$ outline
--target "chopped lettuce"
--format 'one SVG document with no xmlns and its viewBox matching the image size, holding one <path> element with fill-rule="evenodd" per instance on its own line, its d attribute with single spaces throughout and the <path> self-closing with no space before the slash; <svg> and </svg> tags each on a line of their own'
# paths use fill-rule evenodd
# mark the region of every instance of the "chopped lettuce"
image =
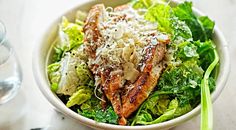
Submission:
<svg viewBox="0 0 236 130">
<path fill-rule="evenodd" d="M 158 29 L 161 31 L 171 34 L 173 39 L 182 41 L 183 43 L 183 39 L 186 40 L 191 40 L 193 37 L 193 40 L 198 41 L 196 40 L 205 41 L 211 39 L 212 37 L 213 30 L 214 26 L 214 22 L 210 20 L 207 16 L 203 16 L 198 18 L 193 12 L 192 9 L 192 3 L 190 2 L 185 2 L 173 8 L 172 8 L 168 5 L 161 3 L 157 3 L 149 8 L 148 9 L 145 15 L 145 19 L 146 19 L 153 22 L 158 22 Z"/>
<path fill-rule="evenodd" d="M 75 105 L 80 105 L 86 101 L 90 99 L 93 94 L 93 90 L 90 88 L 94 86 L 94 84 L 92 74 L 88 68 L 87 64 L 73 53 L 71 53 L 67 52 L 60 62 L 53 63 L 48 66 L 48 70 L 49 78 L 51 83 L 51 87 L 52 91 L 58 93 L 56 94 L 70 95 L 70 97 L 66 105 L 67 107 L 71 107 Z"/>
<path fill-rule="evenodd" d="M 172 38 L 173 43 L 179 44 L 180 43 L 187 41 L 192 41 L 192 33 L 190 29 L 184 21 L 180 21 L 176 16 L 172 16 L 171 21 L 172 24 L 171 25 L 173 31 Z"/>
<path fill-rule="evenodd" d="M 180 106 L 177 108 L 174 114 L 174 117 L 177 117 L 182 115 L 192 110 L 192 106 L 189 104 L 185 104 L 185 105 L 180 107 Z"/>
<path fill-rule="evenodd" d="M 100 100 L 98 100 L 93 94 L 91 98 L 91 99 L 87 101 L 80 105 L 79 109 L 77 110 L 78 112 L 79 113 L 84 116 L 90 118 L 94 119 L 95 115 L 95 112 L 103 108 L 101 106 Z"/>
<path fill-rule="evenodd" d="M 140 115 L 137 116 L 135 122 L 137 124 L 147 124 L 147 122 L 149 122 L 153 121 L 153 118 L 151 114 L 144 110 L 141 110 L 141 111 Z"/>
<path fill-rule="evenodd" d="M 142 125 L 154 124 L 158 123 L 174 118 L 174 114 L 178 107 L 178 101 L 177 99 L 173 99 L 169 104 L 167 109 L 166 110 L 161 116 L 154 120 L 149 121 L 141 120 L 139 119 L 141 118 L 137 118 L 138 120 L 137 119 L 137 124 L 144 124 Z"/>
<path fill-rule="evenodd" d="M 77 46 L 82 44 L 83 42 L 83 35 L 84 35 L 82 31 L 83 27 L 79 25 L 74 23 L 70 23 L 64 16 L 62 19 L 62 22 L 60 26 L 59 34 L 61 42 L 64 45 L 62 46 L 66 46 L 67 49 L 70 50 Z"/>
<path fill-rule="evenodd" d="M 110 105 L 110 107 L 105 110 L 106 111 L 99 109 L 101 110 L 96 111 L 95 118 L 95 120 L 99 122 L 104 122 L 105 124 L 105 122 L 113 124 L 117 124 L 118 116 L 114 111 L 112 107 Z"/>
<path fill-rule="evenodd" d="M 57 89 L 56 93 L 61 94 L 68 95 L 72 95 L 76 90 L 79 84 L 79 77 L 77 76 L 76 69 L 76 65 L 77 67 L 80 63 L 81 65 L 81 60 L 78 60 L 80 59 L 74 57 L 69 53 L 67 53 L 62 59 L 60 62 L 61 66 L 60 69 L 61 75 L 61 79 L 58 86 L 58 91 Z"/>
<path fill-rule="evenodd" d="M 91 89 L 87 86 L 80 86 L 76 89 L 78 90 L 74 93 L 73 94 L 69 99 L 69 100 L 66 104 L 67 107 L 70 107 L 76 105 L 80 105 L 91 98 L 92 94 L 93 94 Z"/>
<path fill-rule="evenodd" d="M 167 92 L 171 95 L 175 97 L 177 97 L 180 102 L 180 105 L 183 106 L 186 104 L 195 104 L 195 102 L 199 101 L 200 91 L 200 87 L 201 81 L 203 77 L 203 73 L 204 71 L 198 66 L 196 61 L 191 60 L 185 62 L 179 66 L 169 66 L 163 73 L 160 78 L 160 80 L 158 84 L 158 91 L 163 92 Z"/>
<path fill-rule="evenodd" d="M 51 82 L 52 86 L 51 85 L 52 90 L 58 94 L 71 95 L 75 92 L 76 92 L 78 86 L 82 86 L 86 85 L 88 86 L 92 86 L 93 82 L 93 78 L 90 71 L 89 70 L 86 63 L 78 58 L 79 57 L 74 57 L 73 54 L 67 52 L 60 62 L 54 63 L 48 66 L 48 70 L 49 78 Z"/>
<path fill-rule="evenodd" d="M 52 60 L 53 64 L 55 62 L 59 62 L 63 56 L 65 51 L 65 48 L 59 46 L 55 46 L 54 49 L 55 53 L 53 55 Z M 57 42 L 57 41 L 58 40 L 54 41 Z"/>
<path fill-rule="evenodd" d="M 153 22 L 158 22 L 158 29 L 161 31 L 166 32 L 172 34 L 171 22 L 170 18 L 171 20 L 171 7 L 167 5 L 161 4 L 157 4 L 149 8 L 144 17 L 145 17 L 145 19 L 150 21 Z"/>
<path fill-rule="evenodd" d="M 206 40 L 212 39 L 213 30 L 215 25 L 215 23 L 210 19 L 206 16 L 203 16 L 198 18 L 202 27 L 204 28 L 204 30 L 206 33 L 208 39 Z"/>
<path fill-rule="evenodd" d="M 162 3 L 158 3 L 149 8 L 148 9 L 144 16 L 146 20 L 148 20 L 152 22 L 157 22 L 158 24 L 158 30 L 168 33 L 171 35 L 173 41 L 177 43 L 179 43 L 183 42 L 187 40 L 191 40 L 192 38 L 192 32 L 184 21 L 180 21 L 174 14 L 171 7 L 168 5 Z"/>
<path fill-rule="evenodd" d="M 193 14 L 192 9 L 192 3 L 188 2 L 184 2 L 184 3 L 178 5 L 177 7 L 173 8 L 173 13 L 174 11 L 175 16 L 177 16 L 180 20 L 185 21 L 185 22 L 191 30 L 192 34 L 193 34 L 193 38 L 194 40 L 198 40 L 200 36 L 204 36 L 200 38 L 201 40 L 206 38 L 204 37 L 207 36 L 203 33 L 205 33 L 202 29 L 198 21 L 197 17 Z"/>
<path fill-rule="evenodd" d="M 173 13 L 174 11 L 175 16 L 179 18 L 179 20 L 181 20 L 185 22 L 191 30 L 193 38 L 193 40 L 198 41 L 196 40 L 204 41 L 208 40 L 212 38 L 212 34 L 214 26 L 214 22 L 209 19 L 209 18 L 204 16 L 199 18 L 193 13 L 192 8 L 192 3 L 190 2 L 185 2 L 183 3 L 178 5 L 177 7 L 173 8 Z"/>
<path fill-rule="evenodd" d="M 140 122 L 149 122 L 153 121 L 153 119 L 160 116 L 167 110 L 168 106 L 169 102 L 170 104 L 169 96 L 165 95 L 160 95 L 155 92 L 155 93 L 150 96 L 149 97 L 142 105 L 139 109 L 131 125 L 133 125 L 139 122 L 139 124 L 144 124 Z"/>
<path fill-rule="evenodd" d="M 192 110 L 192 108 L 190 104 L 185 104 L 187 105 L 181 106 L 179 105 L 179 101 L 175 98 L 170 101 L 168 97 L 166 100 L 167 95 L 162 95 L 161 93 L 155 92 L 154 94 L 150 96 L 151 97 L 147 99 L 140 108 L 132 124 L 133 125 L 135 124 L 146 125 L 160 123 L 174 118 L 182 115 Z M 146 108 L 150 106 L 148 105 L 155 106 L 161 106 L 164 108 L 161 114 L 157 116 L 156 114 L 155 116 L 155 111 L 153 114 L 153 111 L 149 111 L 151 110 Z M 158 110 L 158 107 L 152 108 L 153 109 Z M 150 101 L 152 100 L 154 99 L 157 101 L 155 102 Z M 164 100 L 160 101 L 158 101 L 162 99 Z M 150 102 L 152 102 L 153 103 L 151 105 Z M 165 104 L 160 104 L 163 103 Z M 162 98 L 163 97 L 165 98 Z"/>
<path fill-rule="evenodd" d="M 190 42 L 186 42 L 188 41 L 184 42 L 180 44 L 177 45 L 178 48 L 176 52 L 176 56 L 177 60 L 178 58 L 182 61 L 184 61 L 194 58 L 196 60 L 198 60 L 199 56 L 198 52 L 197 54 L 197 48 L 198 50 L 197 46 L 196 46 Z"/>
<path fill-rule="evenodd" d="M 152 124 L 159 123 L 170 119 L 174 118 L 174 114 L 178 107 L 178 100 L 177 99 L 173 99 L 169 104 L 168 109 L 162 114 L 164 115 L 162 115 L 150 123 Z"/>
<path fill-rule="evenodd" d="M 154 95 L 153 97 L 152 95 L 150 99 L 146 101 L 145 105 L 143 106 L 143 110 L 144 109 L 151 112 L 153 114 L 151 115 L 158 116 L 162 115 L 167 108 L 167 104 L 168 105 L 170 101 L 168 96 L 166 95 L 158 96 L 160 95 Z"/>
<path fill-rule="evenodd" d="M 69 22 L 67 18 L 63 16 L 61 24 L 59 26 L 59 37 L 56 39 L 54 44 L 57 44 L 54 46 L 54 50 L 55 52 L 52 58 L 52 62 L 56 62 L 60 61 L 65 54 L 67 52 L 79 46 L 83 43 L 83 37 L 84 35 L 82 31 L 82 27 L 84 23 L 82 21 L 78 20 L 76 20 L 77 22 L 75 23 Z"/>
<path fill-rule="evenodd" d="M 92 97 L 93 93 L 92 89 L 94 85 L 93 77 L 86 63 L 87 58 L 84 54 L 83 49 L 83 36 L 82 27 L 84 24 L 82 20 L 85 14 L 82 14 L 82 12 L 78 12 L 78 16 L 75 23 L 70 22 L 64 17 L 62 18 L 62 22 L 59 29 L 59 38 L 55 41 L 54 54 L 52 58 L 53 63 L 48 66 L 48 73 L 52 91 L 60 95 L 67 95 L 71 96 L 67 99 L 66 107 L 71 107 L 75 105 L 80 105 L 84 103 Z"/>
<path fill-rule="evenodd" d="M 58 88 L 59 80 L 60 82 L 61 75 L 59 71 L 60 67 L 60 63 L 52 63 L 54 64 L 50 64 L 47 69 L 48 71 L 49 79 L 51 83 L 51 90 L 54 92 L 56 92 Z"/>
<path fill-rule="evenodd" d="M 111 107 L 113 106 L 107 106 L 109 107 L 105 109 L 107 110 L 103 110 L 101 107 L 101 105 L 100 100 L 99 100 L 94 96 L 92 96 L 92 98 L 84 103 L 80 106 L 80 109 L 78 109 L 78 113 L 82 115 L 91 119 L 94 119 L 96 121 L 105 123 L 118 124 L 118 115 L 115 113 L 113 108 Z"/>
<path fill-rule="evenodd" d="M 141 9 L 146 8 L 145 4 L 143 3 L 141 2 L 143 1 L 138 0 L 140 1 L 134 1 L 132 7 L 135 9 Z"/>
<path fill-rule="evenodd" d="M 197 51 L 200 57 L 201 58 L 198 58 L 202 60 L 199 60 L 199 63 L 201 67 L 205 70 L 206 70 L 211 63 L 212 63 L 215 58 L 214 54 L 215 46 L 211 40 L 209 40 L 204 42 L 196 41 L 193 43 L 196 47 L 197 45 Z"/>
<path fill-rule="evenodd" d="M 91 82 L 93 78 L 91 73 L 86 63 L 82 62 L 82 63 L 74 67 L 76 67 L 76 72 L 79 79 L 79 85 L 89 85 L 90 82 L 91 84 L 90 80 Z"/>
</svg>

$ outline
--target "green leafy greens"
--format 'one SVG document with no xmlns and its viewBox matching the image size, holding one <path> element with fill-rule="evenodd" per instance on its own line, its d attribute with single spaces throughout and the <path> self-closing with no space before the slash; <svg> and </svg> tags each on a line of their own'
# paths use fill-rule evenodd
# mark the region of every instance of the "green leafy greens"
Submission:
<svg viewBox="0 0 236 130">
<path fill-rule="evenodd" d="M 80 106 L 80 109 L 78 109 L 78 113 L 79 113 L 84 116 L 95 120 L 96 121 L 106 123 L 117 124 L 118 116 L 114 111 L 112 107 L 110 106 L 104 110 L 102 108 L 100 102 L 101 101 L 97 99 L 97 98 L 93 96 L 91 99 L 92 100 L 89 100 L 84 103 Z"/>
<path fill-rule="evenodd" d="M 193 13 L 192 8 L 192 3 L 190 2 L 185 2 L 183 3 L 178 5 L 177 7 L 173 8 L 173 13 L 174 11 L 175 16 L 179 18 L 179 20 L 183 21 L 187 24 L 191 31 L 192 32 L 193 40 L 197 40 L 204 41 L 208 40 L 212 38 L 212 34 L 214 26 L 214 22 L 209 19 L 209 18 L 205 16 L 197 18 L 197 16 Z"/>
<path fill-rule="evenodd" d="M 67 18 L 63 16 L 62 21 L 59 27 L 59 37 L 56 39 L 54 44 L 56 44 L 54 48 L 55 53 L 54 54 L 52 58 L 52 62 L 56 62 L 60 61 L 65 54 L 66 52 L 70 51 L 76 47 L 77 47 L 83 43 L 83 35 L 84 35 L 82 31 L 82 27 L 83 23 L 81 23 L 81 20 L 79 23 L 75 23 L 69 22 Z"/>
<path fill-rule="evenodd" d="M 172 33 L 171 22 L 170 18 L 171 16 L 171 8 L 172 7 L 161 4 L 157 4 L 149 8 L 147 12 L 144 17 L 145 17 L 145 19 L 150 21 L 153 22 L 157 21 L 159 25 L 158 24 L 158 29 L 161 31 L 169 33 Z"/>
<path fill-rule="evenodd" d="M 202 121 L 201 130 L 212 130 L 212 109 L 210 93 L 214 90 L 215 84 L 216 72 L 213 71 L 219 61 L 212 38 L 214 26 L 214 22 L 212 21 L 206 16 L 197 17 L 193 12 L 191 2 L 185 2 L 180 4 L 173 8 L 166 4 L 150 2 L 148 3 L 155 3 L 151 5 L 145 4 L 140 4 L 145 2 L 140 1 L 139 4 L 147 6 L 136 6 L 135 9 L 142 8 L 148 9 L 144 16 L 146 20 L 158 23 L 158 30 L 170 34 L 172 44 L 168 45 L 169 56 L 167 64 L 167 67 L 161 76 L 158 83 L 156 91 L 145 101 L 136 114 L 131 125 L 139 124 L 144 125 L 159 123 L 168 120 L 172 119 L 188 112 L 197 105 L 201 98 L 202 110 Z M 164 97 L 165 99 L 166 103 L 160 102 Z"/>
</svg>

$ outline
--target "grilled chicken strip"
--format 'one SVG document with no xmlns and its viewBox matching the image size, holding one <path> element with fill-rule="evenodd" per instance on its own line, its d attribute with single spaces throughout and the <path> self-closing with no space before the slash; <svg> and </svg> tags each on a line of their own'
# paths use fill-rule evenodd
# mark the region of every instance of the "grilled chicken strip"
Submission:
<svg viewBox="0 0 236 130">
<path fill-rule="evenodd" d="M 85 37 L 84 42 L 86 47 L 85 49 L 88 54 L 87 55 L 92 58 L 94 59 L 96 56 L 96 50 L 103 42 L 102 43 L 103 38 L 101 37 L 101 33 L 99 31 L 99 22 L 100 24 L 103 20 L 105 8 L 103 4 L 98 4 L 94 6 L 93 6 L 89 12 L 87 18 L 85 22 L 85 25 L 83 29 Z"/>
<path fill-rule="evenodd" d="M 122 97 L 123 113 L 122 115 L 126 118 L 130 116 L 133 112 L 139 108 L 139 107 L 149 95 L 156 85 L 163 69 L 162 59 L 163 59 L 166 49 L 166 44 L 164 43 L 160 43 L 155 46 L 150 45 L 146 50 L 146 54 L 142 62 L 142 64 L 140 67 L 140 71 L 142 71 L 141 75 L 139 77 L 135 83 L 128 86 L 134 88 L 130 90 L 127 95 L 126 95 Z"/>
<path fill-rule="evenodd" d="M 158 42 L 160 43 L 154 46 L 150 44 L 149 47 L 147 47 L 145 56 L 141 62 L 142 62 L 141 67 L 140 65 L 139 70 L 141 73 L 136 82 L 132 84 L 128 83 L 126 91 L 130 89 L 128 88 L 133 88 L 129 91 L 125 92 L 122 93 L 127 93 L 122 96 L 122 115 L 126 118 L 130 116 L 133 112 L 139 108 L 139 107 L 149 95 L 152 90 L 153 90 L 157 83 L 161 73 L 163 69 L 163 63 L 161 62 L 164 57 L 164 56 L 166 49 L 166 45 L 169 41 L 167 39 L 166 41 Z M 115 8 L 114 10 L 116 11 L 120 11 L 125 10 L 129 8 L 129 5 L 125 4 L 127 5 L 122 5 Z"/>
<path fill-rule="evenodd" d="M 164 56 L 166 48 L 166 44 L 170 41 L 166 40 L 158 40 L 158 34 L 156 30 L 156 25 L 154 29 L 151 26 L 141 25 L 141 28 L 144 27 L 142 31 L 141 29 L 142 36 L 135 39 L 135 35 L 130 37 L 130 33 L 125 33 L 124 29 L 131 27 L 132 28 L 140 28 L 139 25 L 128 24 L 129 20 L 132 19 L 134 20 L 132 16 L 131 17 L 126 15 L 126 12 L 119 14 L 120 12 L 128 10 L 131 8 L 127 5 L 123 5 L 115 8 L 114 11 L 115 13 L 110 16 L 105 13 L 105 8 L 103 4 L 99 4 L 92 7 L 87 17 L 84 28 L 85 40 L 84 39 L 85 51 L 89 58 L 89 67 L 95 76 L 100 80 L 99 84 L 108 100 L 110 101 L 115 111 L 119 117 L 118 123 L 121 125 L 126 125 L 126 119 L 142 104 L 156 85 L 162 71 L 163 67 L 162 60 Z M 117 42 L 123 36 L 130 38 L 139 42 L 146 43 L 142 44 L 145 49 L 141 48 L 142 52 L 145 52 L 143 58 L 140 58 L 143 53 L 138 52 L 139 56 L 135 55 L 140 59 L 135 63 L 140 63 L 140 67 L 132 68 L 133 69 L 138 69 L 136 73 L 138 78 L 132 81 L 124 78 L 123 66 L 127 62 L 134 65 L 129 59 L 125 61 L 124 60 L 117 64 L 111 63 L 109 61 L 111 57 L 102 57 L 103 51 L 107 52 L 109 48 L 105 48 L 105 50 L 101 50 L 105 46 L 110 45 L 107 47 L 115 45 L 110 43 Z M 122 35 L 118 33 L 113 32 L 111 36 L 110 34 L 114 26 L 119 26 L 118 30 Z M 156 38 L 157 44 L 154 44 L 150 41 Z M 125 28 L 121 28 L 122 24 L 129 25 Z M 127 43 L 127 38 L 123 38 L 122 41 Z M 106 28 L 111 29 L 104 33 Z M 127 46 L 123 45 L 119 44 L 119 46 Z M 128 91 L 124 92 L 128 87 Z M 117 58 L 118 59 L 121 57 L 114 57 Z M 139 24 L 137 21 L 136 24 Z M 143 22 L 142 20 L 139 22 Z M 108 18 L 113 17 L 110 19 Z M 135 29 L 132 30 L 136 31 Z"/>
<path fill-rule="evenodd" d="M 85 40 L 86 51 L 88 56 L 93 59 L 96 59 L 96 52 L 97 48 L 101 46 L 103 42 L 103 37 L 101 37 L 101 34 L 99 30 L 99 25 L 103 20 L 105 8 L 103 4 L 99 4 L 94 6 L 93 6 L 91 10 L 90 10 L 86 20 L 84 28 Z M 120 89 L 121 83 L 121 75 L 117 74 L 112 74 L 111 76 L 112 71 L 111 69 L 107 69 L 99 73 L 95 70 L 99 67 L 95 64 L 91 64 L 92 67 L 90 67 L 95 76 L 101 77 L 101 82 L 100 86 L 102 87 L 105 94 L 108 100 L 109 99 L 114 109 L 114 110 L 120 118 L 119 120 L 119 124 L 124 125 L 126 124 L 126 120 L 123 118 L 122 114 L 122 110 L 120 92 L 119 87 Z"/>
<path fill-rule="evenodd" d="M 121 81 L 121 75 L 119 74 L 109 74 L 109 70 L 106 70 L 105 73 L 102 73 L 101 78 L 102 80 L 103 90 L 106 95 L 106 97 L 110 100 L 115 112 L 119 117 L 118 123 L 121 125 L 125 125 L 126 123 L 126 119 L 123 117 L 121 99 L 120 91 Z"/>
</svg>

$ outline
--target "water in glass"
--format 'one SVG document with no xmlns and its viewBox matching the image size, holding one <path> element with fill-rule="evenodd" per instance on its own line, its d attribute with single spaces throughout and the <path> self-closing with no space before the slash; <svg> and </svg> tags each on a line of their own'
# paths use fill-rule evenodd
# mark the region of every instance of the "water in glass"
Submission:
<svg viewBox="0 0 236 130">
<path fill-rule="evenodd" d="M 8 101 L 13 98 L 16 94 L 20 86 L 22 79 L 22 75 L 20 66 L 18 61 L 16 57 L 16 55 L 11 46 L 6 38 L 6 33 L 4 25 L 0 22 L 0 104 L 6 103 Z"/>
</svg>

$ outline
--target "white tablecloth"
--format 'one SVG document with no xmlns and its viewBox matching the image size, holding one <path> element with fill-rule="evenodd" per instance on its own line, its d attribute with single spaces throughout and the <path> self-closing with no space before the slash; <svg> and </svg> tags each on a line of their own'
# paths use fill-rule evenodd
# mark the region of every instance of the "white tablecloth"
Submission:
<svg viewBox="0 0 236 130">
<path fill-rule="evenodd" d="M 0 106 L 0 130 L 29 130 L 35 128 L 45 128 L 49 127 L 53 130 L 72 130 L 81 129 L 87 130 L 90 129 L 71 120 L 56 112 L 46 99 L 43 96 L 39 90 L 34 80 L 32 70 L 32 54 L 34 45 L 38 36 L 40 36 L 43 30 L 51 21 L 64 12 L 77 4 L 86 1 L 84 0 L 0 0 L 0 20 L 5 23 L 8 37 L 14 47 L 19 58 L 22 66 L 24 77 L 21 89 L 17 96 L 13 100 L 6 104 Z M 236 99 L 235 101 L 236 92 L 234 88 L 235 82 L 236 72 L 234 67 L 236 66 L 236 43 L 233 42 L 236 41 L 236 0 L 194 0 L 194 6 L 195 6 L 204 12 L 210 17 L 215 20 L 216 23 L 226 36 L 226 38 L 230 45 L 231 67 L 231 73 L 226 87 L 221 95 L 214 104 L 214 130 L 236 130 Z M 199 116 L 171 130 L 199 130 L 200 120 Z"/>
</svg>

